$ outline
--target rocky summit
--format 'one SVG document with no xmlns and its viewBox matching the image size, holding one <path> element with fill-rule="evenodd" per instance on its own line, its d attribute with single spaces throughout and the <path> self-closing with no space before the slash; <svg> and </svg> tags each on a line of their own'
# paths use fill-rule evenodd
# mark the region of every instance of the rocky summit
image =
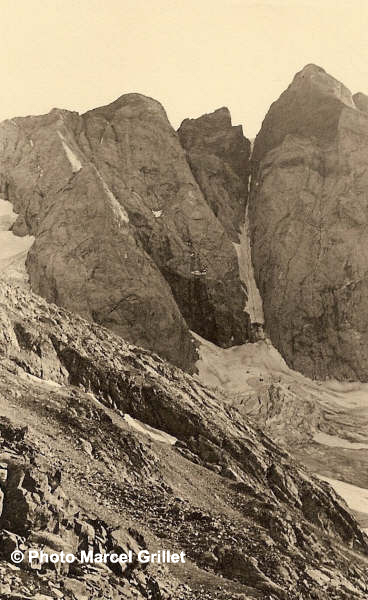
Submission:
<svg viewBox="0 0 368 600">
<path fill-rule="evenodd" d="M 196 119 L 185 119 L 176 134 L 159 102 L 139 94 L 127 94 L 108 105 L 82 115 L 57 108 L 46 115 L 12 119 L 0 124 L 0 192 L 2 201 L 10 202 L 17 217 L 10 230 L 20 239 L 25 238 L 24 270 L 33 292 L 113 331 L 123 338 L 155 352 L 191 373 L 198 358 L 194 333 L 224 349 L 258 340 L 262 326 L 289 366 L 314 379 L 368 380 L 367 330 L 368 315 L 365 300 L 366 263 L 366 162 L 368 131 L 367 95 L 359 92 L 353 96 L 347 88 L 319 67 L 311 64 L 298 73 L 286 91 L 271 105 L 252 149 L 240 126 L 233 126 L 228 108 L 224 107 Z M 0 257 L 0 271 L 19 273 L 19 251 L 12 260 Z"/>
<path fill-rule="evenodd" d="M 252 252 L 256 280 L 263 300 L 266 329 L 272 341 L 290 366 L 313 378 L 322 379 L 331 378 L 368 381 L 368 336 L 367 274 L 368 258 L 367 196 L 368 183 L 366 165 L 368 154 L 368 121 L 366 97 L 361 93 L 353 97 L 346 87 L 315 65 L 309 65 L 296 75 L 290 86 L 271 107 L 254 144 L 252 188 L 249 210 L 251 226 Z"/>
<path fill-rule="evenodd" d="M 248 195 L 248 183 L 250 163 L 250 142 L 244 137 L 241 126 L 232 126 L 230 113 L 227 108 L 221 108 L 212 113 L 196 119 L 185 119 L 178 130 L 180 142 L 185 149 L 191 169 L 210 207 L 231 237 L 234 242 L 238 242 L 242 226 L 244 222 L 244 216 Z"/>
</svg>

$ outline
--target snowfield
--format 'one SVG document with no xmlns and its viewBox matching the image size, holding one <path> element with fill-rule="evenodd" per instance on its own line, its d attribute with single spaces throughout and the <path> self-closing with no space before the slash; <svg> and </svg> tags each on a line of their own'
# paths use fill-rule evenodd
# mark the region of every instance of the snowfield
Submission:
<svg viewBox="0 0 368 600">
<path fill-rule="evenodd" d="M 10 202 L 0 199 L 0 275 L 4 276 L 9 280 L 21 283 L 28 283 L 28 277 L 25 265 L 28 252 L 34 241 L 34 237 L 30 236 L 21 237 L 14 235 L 10 229 L 16 220 L 17 214 L 13 212 L 13 208 Z"/>
<path fill-rule="evenodd" d="M 368 513 L 368 489 L 362 488 L 349 484 L 345 482 L 325 477 L 318 474 L 315 474 L 318 478 L 330 484 L 336 492 L 338 494 L 342 497 L 350 508 L 355 511 L 363 513 Z"/>
</svg>

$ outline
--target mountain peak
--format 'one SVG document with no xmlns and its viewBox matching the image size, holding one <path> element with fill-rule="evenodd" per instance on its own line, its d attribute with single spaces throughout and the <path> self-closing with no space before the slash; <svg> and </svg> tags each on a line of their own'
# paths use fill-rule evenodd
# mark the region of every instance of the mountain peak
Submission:
<svg viewBox="0 0 368 600">
<path fill-rule="evenodd" d="M 167 116 L 165 110 L 160 102 L 151 97 L 138 93 L 128 93 L 120 96 L 109 104 L 87 111 L 84 116 L 87 115 L 101 115 L 111 120 L 116 113 L 123 110 L 125 115 L 137 116 L 138 114 L 150 112 L 162 117 L 167 121 Z"/>
<path fill-rule="evenodd" d="M 306 89 L 313 90 L 316 96 L 328 96 L 336 99 L 350 108 L 355 108 L 354 102 L 350 90 L 338 80 L 329 74 L 322 68 L 314 64 L 307 64 L 301 71 L 296 74 L 290 87 L 294 89 L 297 87 L 301 90 L 301 95 L 306 96 Z"/>
<path fill-rule="evenodd" d="M 316 73 L 318 73 L 327 74 L 325 70 L 321 67 L 313 63 L 308 63 L 308 64 L 304 66 L 302 70 L 297 73 L 296 76 L 301 76 L 312 75 Z"/>
<path fill-rule="evenodd" d="M 230 110 L 224 106 L 217 109 L 212 112 L 204 114 L 197 118 L 187 118 L 181 123 L 180 130 L 184 130 L 192 127 L 193 125 L 197 129 L 208 130 L 221 129 L 219 130 L 231 128 L 232 124 Z"/>
</svg>

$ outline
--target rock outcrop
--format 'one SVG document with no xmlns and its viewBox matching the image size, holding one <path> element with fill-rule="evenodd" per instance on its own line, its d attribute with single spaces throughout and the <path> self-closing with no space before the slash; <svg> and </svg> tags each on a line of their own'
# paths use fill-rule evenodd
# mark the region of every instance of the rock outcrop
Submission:
<svg viewBox="0 0 368 600">
<path fill-rule="evenodd" d="M 252 242 L 252 253 L 256 278 L 263 301 L 266 329 L 273 343 L 290 366 L 314 378 L 328 378 L 368 380 L 368 308 L 367 304 L 368 226 L 368 206 L 367 201 L 368 179 L 366 165 L 368 157 L 368 117 L 362 97 L 353 99 L 349 90 L 319 67 L 309 65 L 296 75 L 291 85 L 270 108 L 254 145 L 252 185 L 249 213 Z"/>
<path fill-rule="evenodd" d="M 250 141 L 243 136 L 242 126 L 232 126 L 230 113 L 227 108 L 221 108 L 210 114 L 204 115 L 196 119 L 185 119 L 178 130 L 180 142 L 187 152 L 187 157 L 193 173 L 210 207 L 231 237 L 234 242 L 238 242 L 244 220 L 244 216 L 248 193 L 248 182 L 250 162 Z"/>
<path fill-rule="evenodd" d="M 68 498 L 61 484 L 62 474 L 60 470 L 52 470 L 49 464 L 29 441 L 28 428 L 15 427 L 7 418 L 0 418 L 1 445 L 0 464 L 2 478 L 0 485 L 3 501 L 0 518 L 0 592 L 2 598 L 13 597 L 48 599 L 87 599 L 95 597 L 117 599 L 149 598 L 157 600 L 163 599 L 157 582 L 144 571 L 144 565 L 138 561 L 138 552 L 145 549 L 126 528 L 113 529 L 100 519 L 81 513 L 76 503 Z M 110 554 L 132 556 L 131 562 L 108 562 L 99 569 L 93 563 L 89 564 L 80 560 L 82 551 L 86 554 Z M 17 567 L 6 568 L 13 551 L 23 552 L 23 578 Z M 56 556 L 60 562 L 53 562 L 30 557 L 30 550 L 42 550 L 44 554 Z M 69 554 L 74 556 L 77 560 L 67 562 L 64 557 Z M 18 596 L 22 592 L 28 596 Z"/>
<path fill-rule="evenodd" d="M 106 106 L 82 115 L 55 109 L 45 116 L 14 119 L 3 123 L 0 128 L 0 195 L 11 202 L 19 216 L 12 229 L 16 235 L 34 235 L 35 241 L 27 257 L 27 268 L 32 289 L 47 299 L 108 327 L 123 337 L 154 351 L 190 371 L 197 356 L 189 328 L 223 347 L 240 343 L 247 339 L 247 318 L 243 310 L 245 294 L 240 281 L 236 252 L 226 231 L 206 201 L 192 174 L 177 135 L 171 127 L 162 106 L 158 102 L 137 94 L 129 94 Z"/>
<path fill-rule="evenodd" d="M 353 95 L 353 100 L 355 104 L 358 109 L 364 112 L 368 112 L 368 97 L 367 95 L 360 92 L 357 93 Z"/>
</svg>

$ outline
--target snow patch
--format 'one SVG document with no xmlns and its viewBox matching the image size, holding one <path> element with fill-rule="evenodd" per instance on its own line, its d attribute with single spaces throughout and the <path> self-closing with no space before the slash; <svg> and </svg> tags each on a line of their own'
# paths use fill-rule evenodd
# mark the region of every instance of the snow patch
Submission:
<svg viewBox="0 0 368 600">
<path fill-rule="evenodd" d="M 63 147 L 67 157 L 69 161 L 72 168 L 73 173 L 77 173 L 78 172 L 82 169 L 82 165 L 78 158 L 77 157 L 68 145 L 63 135 L 59 130 L 58 134 L 62 142 Z"/>
<path fill-rule="evenodd" d="M 162 216 L 163 211 L 161 210 L 152 210 L 153 215 L 154 213 L 155 218 L 158 218 Z"/>
<path fill-rule="evenodd" d="M 368 449 L 368 444 L 364 443 L 355 442 L 351 442 L 347 440 L 334 435 L 329 434 L 321 432 L 316 432 L 313 437 L 313 440 L 320 444 L 325 445 L 331 447 L 338 447 L 346 449 L 359 450 L 364 449 Z"/>
<path fill-rule="evenodd" d="M 14 281 L 18 283 L 28 283 L 28 276 L 25 265 L 27 256 L 35 238 L 31 236 L 20 237 L 15 235 L 9 230 L 16 220 L 18 215 L 14 211 L 11 203 L 0 198 L 0 274 L 10 281 Z"/>
<path fill-rule="evenodd" d="M 136 431 L 145 435 L 148 435 L 152 440 L 171 445 L 175 444 L 177 440 L 175 437 L 161 430 L 152 427 L 132 417 L 127 413 L 122 416 L 121 412 L 107 407 L 97 399 L 95 395 L 90 392 L 85 392 L 93 401 L 96 405 L 109 415 L 113 423 L 119 427 L 125 430 L 127 425 Z M 157 372 L 153 373 L 157 376 Z"/>
<path fill-rule="evenodd" d="M 358 487 L 339 480 L 332 479 L 318 474 L 315 474 L 319 479 L 328 483 L 332 486 L 336 493 L 340 495 L 352 510 L 364 513 L 368 513 L 368 489 Z"/>
<path fill-rule="evenodd" d="M 110 189 L 108 185 L 96 167 L 95 166 L 95 170 L 104 190 L 123 222 L 129 223 L 129 218 L 127 213 Z"/>
<path fill-rule="evenodd" d="M 245 221 L 240 234 L 240 243 L 233 243 L 237 253 L 238 259 L 240 278 L 246 287 L 248 295 L 248 298 L 244 309 L 250 316 L 251 323 L 257 323 L 264 324 L 264 318 L 262 301 L 255 279 L 251 253 L 250 234 L 249 228 L 248 207 L 246 207 Z"/>
<path fill-rule="evenodd" d="M 61 388 L 61 384 L 58 383 L 51 380 L 45 379 L 43 379 L 28 373 L 25 373 L 24 376 L 35 383 L 48 387 Z"/>
<path fill-rule="evenodd" d="M 177 440 L 175 437 L 161 430 L 156 429 L 132 417 L 128 414 L 124 414 L 124 419 L 132 428 L 141 433 L 148 435 L 152 440 L 160 442 L 171 445 L 175 444 Z"/>
</svg>

